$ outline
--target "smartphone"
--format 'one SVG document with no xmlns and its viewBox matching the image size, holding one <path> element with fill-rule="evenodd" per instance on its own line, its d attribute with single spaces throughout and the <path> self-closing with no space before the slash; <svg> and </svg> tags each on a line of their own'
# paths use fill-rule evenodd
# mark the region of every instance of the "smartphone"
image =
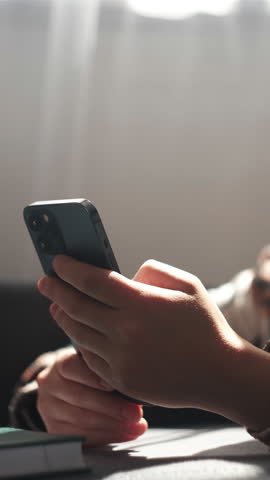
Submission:
<svg viewBox="0 0 270 480">
<path fill-rule="evenodd" d="M 119 268 L 98 212 L 94 206 L 89 200 L 83 199 L 72 199 L 68 200 L 63 200 L 40 202 L 35 202 L 24 208 L 24 219 L 45 274 L 51 275 L 55 275 L 53 270 L 52 263 L 54 256 L 58 254 L 66 254 L 79 260 L 104 268 L 120 272 Z"/>
<path fill-rule="evenodd" d="M 48 275 L 55 275 L 52 264 L 54 256 L 58 254 L 65 254 L 83 262 L 88 263 L 106 269 L 112 270 L 121 273 L 116 260 L 107 235 L 98 212 L 94 205 L 89 200 L 83 199 L 68 199 L 66 200 L 59 200 L 35 202 L 25 207 L 23 213 L 26 225 L 42 266 L 44 273 Z M 143 405 L 151 405 L 129 397 L 117 391 L 116 393 L 132 402 Z"/>
</svg>

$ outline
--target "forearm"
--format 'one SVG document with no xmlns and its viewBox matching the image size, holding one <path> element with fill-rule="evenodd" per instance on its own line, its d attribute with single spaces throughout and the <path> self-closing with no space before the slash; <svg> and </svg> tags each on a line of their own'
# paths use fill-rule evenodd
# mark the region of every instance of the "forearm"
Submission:
<svg viewBox="0 0 270 480">
<path fill-rule="evenodd" d="M 270 357 L 269 353 L 265 352 L 246 342 L 244 348 L 239 354 L 239 359 L 237 368 L 234 367 L 234 378 L 236 394 L 230 402 L 234 405 L 230 408 L 234 420 L 252 430 L 260 430 L 270 426 Z"/>
<path fill-rule="evenodd" d="M 270 354 L 259 349 L 248 342 L 242 340 L 237 347 L 233 347 L 228 353 L 227 362 L 216 385 L 216 392 L 209 392 L 210 398 L 207 409 L 224 416 L 244 426 L 250 430 L 259 431 L 264 429 L 270 426 Z"/>
</svg>

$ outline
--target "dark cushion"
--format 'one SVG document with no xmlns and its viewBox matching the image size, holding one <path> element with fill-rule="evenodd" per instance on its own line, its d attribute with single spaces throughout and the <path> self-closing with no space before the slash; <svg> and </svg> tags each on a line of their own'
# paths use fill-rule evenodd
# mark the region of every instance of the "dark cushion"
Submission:
<svg viewBox="0 0 270 480">
<path fill-rule="evenodd" d="M 8 421 L 7 407 L 14 388 L 14 386 L 23 370 L 41 353 L 61 347 L 67 344 L 68 340 L 66 336 L 55 323 L 51 317 L 48 311 L 49 302 L 37 291 L 36 285 L 32 284 L 0 284 L 1 331 L 1 338 L 0 361 L 1 368 L 0 401 L 0 425 L 6 425 Z"/>
</svg>

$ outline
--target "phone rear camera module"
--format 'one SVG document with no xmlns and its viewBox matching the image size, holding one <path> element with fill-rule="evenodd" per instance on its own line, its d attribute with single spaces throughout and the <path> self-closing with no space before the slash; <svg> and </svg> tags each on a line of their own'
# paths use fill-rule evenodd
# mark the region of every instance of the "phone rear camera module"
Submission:
<svg viewBox="0 0 270 480">
<path fill-rule="evenodd" d="M 41 216 L 31 216 L 29 220 L 29 225 L 31 229 L 31 230 L 36 231 L 40 231 L 42 229 L 43 225 L 43 221 Z"/>
<path fill-rule="evenodd" d="M 47 239 L 40 238 L 37 243 L 38 243 L 38 245 L 41 251 L 43 251 L 45 253 L 50 253 L 51 248 L 50 243 Z"/>
<path fill-rule="evenodd" d="M 36 239 L 38 249 L 41 254 L 46 255 L 51 255 L 64 254 L 66 250 L 64 242 L 62 238 L 61 233 L 56 226 L 51 225 L 44 229 L 41 235 Z"/>
</svg>

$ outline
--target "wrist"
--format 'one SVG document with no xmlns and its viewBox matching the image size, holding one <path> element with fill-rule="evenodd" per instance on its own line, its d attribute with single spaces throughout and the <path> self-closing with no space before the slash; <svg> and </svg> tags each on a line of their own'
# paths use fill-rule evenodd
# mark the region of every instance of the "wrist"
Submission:
<svg viewBox="0 0 270 480">
<path fill-rule="evenodd" d="M 226 373 L 222 379 L 224 384 L 220 389 L 222 394 L 219 401 L 213 410 L 237 423 L 238 423 L 253 431 L 259 431 L 270 426 L 270 355 L 262 350 L 243 340 L 240 345 L 229 353 L 228 363 L 226 366 Z"/>
</svg>

